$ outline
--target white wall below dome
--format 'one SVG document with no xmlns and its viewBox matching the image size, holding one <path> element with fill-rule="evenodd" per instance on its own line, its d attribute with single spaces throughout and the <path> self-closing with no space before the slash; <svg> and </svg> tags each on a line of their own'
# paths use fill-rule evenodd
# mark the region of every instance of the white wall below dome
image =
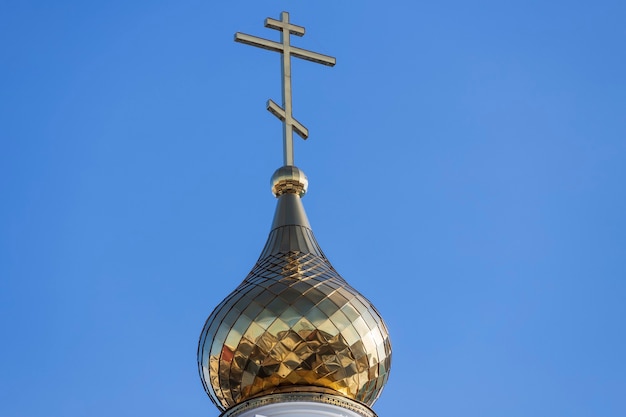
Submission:
<svg viewBox="0 0 626 417">
<path fill-rule="evenodd" d="M 247 410 L 236 416 L 238 417 L 364 417 L 364 415 L 351 410 L 346 409 L 337 405 L 312 402 L 303 402 L 295 402 L 277 403 L 260 406 L 256 408 Z M 370 416 L 375 417 L 374 412 Z"/>
</svg>

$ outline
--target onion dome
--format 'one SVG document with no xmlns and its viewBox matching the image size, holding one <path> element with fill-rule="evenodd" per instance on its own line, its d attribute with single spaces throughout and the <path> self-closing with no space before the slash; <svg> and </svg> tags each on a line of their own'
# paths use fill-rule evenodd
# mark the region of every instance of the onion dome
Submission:
<svg viewBox="0 0 626 417">
<path fill-rule="evenodd" d="M 204 326 L 199 340 L 198 363 L 203 385 L 213 402 L 230 416 L 230 411 L 253 401 L 273 400 L 282 402 L 308 395 L 308 401 L 323 398 L 367 416 L 376 415 L 368 408 L 375 402 L 388 379 L 391 359 L 391 346 L 388 331 L 379 313 L 367 299 L 347 283 L 331 265 L 315 239 L 301 201 L 308 184 L 304 173 L 294 166 L 283 166 L 272 176 L 272 190 L 278 201 L 271 231 L 258 260 L 244 281 L 214 309 Z"/>
</svg>

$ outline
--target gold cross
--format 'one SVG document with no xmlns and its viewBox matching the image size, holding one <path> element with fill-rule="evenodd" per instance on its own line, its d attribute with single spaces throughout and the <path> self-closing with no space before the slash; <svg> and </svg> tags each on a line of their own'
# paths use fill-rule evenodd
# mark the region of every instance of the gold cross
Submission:
<svg viewBox="0 0 626 417">
<path fill-rule="evenodd" d="M 281 38 L 280 43 L 237 32 L 234 41 L 281 53 L 282 57 L 282 107 L 278 106 L 272 99 L 268 100 L 266 109 L 283 122 L 283 147 L 284 165 L 289 166 L 294 164 L 293 137 L 293 131 L 306 140 L 308 136 L 308 129 L 295 119 L 292 114 L 291 66 L 291 56 L 333 67 L 337 63 L 335 58 L 314 52 L 291 46 L 290 41 L 290 34 L 302 37 L 306 28 L 289 23 L 289 16 L 288 12 L 282 12 L 280 21 L 268 17 L 265 21 L 265 27 L 281 31 Z"/>
</svg>

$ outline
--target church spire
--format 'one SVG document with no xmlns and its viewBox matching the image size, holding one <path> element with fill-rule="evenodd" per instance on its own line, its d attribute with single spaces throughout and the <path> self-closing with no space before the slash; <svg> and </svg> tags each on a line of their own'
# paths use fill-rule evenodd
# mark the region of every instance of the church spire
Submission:
<svg viewBox="0 0 626 417">
<path fill-rule="evenodd" d="M 273 222 L 265 245 L 256 263 L 244 281 L 214 309 L 204 325 L 198 347 L 198 363 L 201 380 L 210 398 L 223 413 L 221 417 L 289 416 L 326 417 L 377 417 L 371 407 L 380 394 L 388 378 L 391 361 L 391 345 L 387 328 L 380 314 L 368 300 L 344 280 L 329 262 L 316 240 L 301 202 L 308 185 L 307 176 L 293 164 L 293 130 L 305 139 L 309 132 L 291 115 L 290 55 L 334 66 L 334 58 L 292 47 L 288 39 L 290 34 L 303 36 L 304 28 L 291 24 L 287 12 L 283 12 L 280 20 L 266 19 L 265 26 L 281 31 L 281 44 L 239 33 L 234 40 L 282 53 L 283 62 L 283 108 L 269 100 L 267 109 L 281 119 L 284 127 L 284 165 L 275 172 L 271 180 L 272 191 L 278 200 Z"/>
</svg>

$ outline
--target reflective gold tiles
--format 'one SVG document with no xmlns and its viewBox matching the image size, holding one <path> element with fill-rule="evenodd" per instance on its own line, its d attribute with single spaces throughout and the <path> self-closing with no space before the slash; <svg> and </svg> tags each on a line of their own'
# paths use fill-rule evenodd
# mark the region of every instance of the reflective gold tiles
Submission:
<svg viewBox="0 0 626 417">
<path fill-rule="evenodd" d="M 370 406 L 379 395 L 388 377 L 391 358 L 391 347 L 387 329 L 379 314 L 369 301 L 348 285 L 325 258 L 308 227 L 290 225 L 276 228 L 271 232 L 265 250 L 249 275 L 213 312 L 207 321 L 201 335 L 198 356 L 201 376 L 206 390 L 219 408 L 226 409 L 254 397 L 280 392 L 314 391 L 338 394 Z"/>
</svg>

